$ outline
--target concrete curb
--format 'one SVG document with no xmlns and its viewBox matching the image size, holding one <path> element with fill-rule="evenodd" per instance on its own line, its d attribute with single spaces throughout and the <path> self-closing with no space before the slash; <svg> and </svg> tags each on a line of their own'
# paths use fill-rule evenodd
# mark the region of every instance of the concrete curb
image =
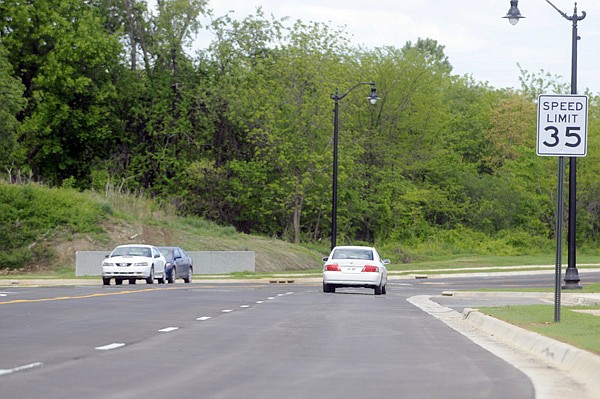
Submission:
<svg viewBox="0 0 600 399">
<path fill-rule="evenodd" d="M 476 310 L 468 308 L 464 310 L 464 318 L 477 327 L 492 335 L 496 336 L 525 351 L 548 360 L 557 366 L 569 372 L 576 378 L 587 385 L 590 390 L 596 393 L 596 397 L 600 397 L 600 356 L 594 354 L 524 329 L 483 314 Z"/>
<path fill-rule="evenodd" d="M 554 293 L 534 292 L 494 291 L 485 292 L 485 291 L 478 292 L 462 291 L 443 291 L 441 296 L 491 298 L 513 298 L 517 297 L 524 298 L 536 298 L 544 300 L 550 303 L 554 302 Z M 594 306 L 600 305 L 600 293 L 563 293 L 561 295 L 561 304 L 566 305 L 571 305 Z"/>
</svg>

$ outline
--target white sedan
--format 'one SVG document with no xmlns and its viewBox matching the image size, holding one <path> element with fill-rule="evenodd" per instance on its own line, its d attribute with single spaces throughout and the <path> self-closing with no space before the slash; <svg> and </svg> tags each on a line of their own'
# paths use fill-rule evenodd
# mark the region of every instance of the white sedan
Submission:
<svg viewBox="0 0 600 399">
<path fill-rule="evenodd" d="M 328 257 L 322 259 L 325 263 L 323 267 L 323 291 L 327 293 L 333 293 L 338 287 L 361 287 L 374 289 L 375 295 L 386 294 L 387 274 L 387 269 L 385 265 L 390 263 L 389 259 L 382 260 L 376 249 L 372 247 L 358 246 L 338 246 L 333 249 Z"/>
<path fill-rule="evenodd" d="M 115 278 L 115 284 L 120 285 L 124 280 L 128 280 L 130 284 L 135 284 L 137 279 L 144 279 L 147 284 L 153 284 L 155 278 L 159 283 L 164 284 L 166 279 L 166 259 L 155 246 L 140 244 L 133 245 L 123 245 L 116 247 L 102 264 L 102 277 L 104 285 L 110 285 L 111 278 Z"/>
</svg>

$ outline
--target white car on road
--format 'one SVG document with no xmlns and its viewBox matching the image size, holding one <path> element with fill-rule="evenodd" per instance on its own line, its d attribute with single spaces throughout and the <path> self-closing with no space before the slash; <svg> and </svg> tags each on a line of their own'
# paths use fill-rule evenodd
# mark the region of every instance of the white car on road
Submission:
<svg viewBox="0 0 600 399">
<path fill-rule="evenodd" d="M 376 249 L 372 247 L 358 246 L 338 246 L 333 249 L 328 257 L 322 259 L 325 263 L 323 267 L 323 291 L 327 293 L 333 293 L 338 287 L 361 287 L 374 289 L 375 295 L 386 294 L 387 274 L 387 269 L 385 265 L 390 263 L 389 259 L 382 260 Z"/>
<path fill-rule="evenodd" d="M 122 284 L 123 280 L 128 280 L 130 284 L 135 284 L 137 279 L 144 279 L 147 284 L 153 284 L 156 278 L 160 284 L 164 284 L 166 279 L 166 259 L 157 248 L 151 245 L 139 244 L 133 244 L 131 245 L 122 245 L 115 248 L 102 264 L 102 277 L 104 285 L 110 285 L 110 280 L 114 277 L 116 286 Z"/>
</svg>

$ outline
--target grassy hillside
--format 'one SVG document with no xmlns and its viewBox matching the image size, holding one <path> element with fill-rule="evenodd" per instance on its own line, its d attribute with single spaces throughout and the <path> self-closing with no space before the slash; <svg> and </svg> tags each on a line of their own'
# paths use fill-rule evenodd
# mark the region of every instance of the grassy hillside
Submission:
<svg viewBox="0 0 600 399">
<path fill-rule="evenodd" d="M 198 218 L 178 217 L 168 205 L 161 205 L 140 195 L 117 193 L 109 187 L 104 193 L 90 192 L 82 193 L 69 188 L 49 188 L 34 184 L 17 185 L 0 182 L 0 274 L 47 273 L 57 272 L 61 275 L 74 275 L 76 251 L 93 250 L 109 250 L 123 243 L 147 243 L 157 245 L 177 245 L 187 250 L 248 250 L 256 252 L 256 272 L 263 273 L 320 269 L 322 257 L 329 252 L 329 243 L 295 245 L 279 240 L 238 233 L 233 227 L 226 227 Z M 493 239 L 467 231 L 449 231 L 446 237 L 432 236 L 427 242 L 412 244 L 389 243 L 378 246 L 383 256 L 392 260 L 390 270 L 411 273 L 425 271 L 447 272 L 455 269 L 464 270 L 493 269 L 513 265 L 554 265 L 554 248 L 546 248 L 518 235 Z M 580 264 L 600 264 L 600 253 L 596 247 L 579 253 L 578 260 Z M 511 241 L 518 241 L 518 246 L 511 245 Z"/>
<path fill-rule="evenodd" d="M 256 252 L 256 272 L 266 272 L 314 269 L 320 267 L 320 260 L 327 248 L 311 249 L 277 240 L 237 233 L 233 228 L 220 226 L 198 218 L 183 218 L 175 216 L 168 206 L 161 206 L 141 195 L 119 194 L 109 189 L 104 193 L 80 192 L 70 189 L 47 188 L 36 184 L 14 185 L 0 183 L 0 217 L 3 227 L 0 231 L 0 274 L 61 270 L 75 270 L 75 252 L 83 250 L 110 250 L 116 245 L 128 243 L 145 243 L 157 245 L 177 245 L 187 250 L 248 250 Z"/>
</svg>

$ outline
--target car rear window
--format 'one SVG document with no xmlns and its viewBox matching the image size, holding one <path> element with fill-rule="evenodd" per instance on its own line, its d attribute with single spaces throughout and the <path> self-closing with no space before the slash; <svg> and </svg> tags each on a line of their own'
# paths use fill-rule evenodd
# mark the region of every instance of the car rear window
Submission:
<svg viewBox="0 0 600 399">
<path fill-rule="evenodd" d="M 158 247 L 159 251 L 165 256 L 173 256 L 173 248 Z"/>
<path fill-rule="evenodd" d="M 333 254 L 333 259 L 352 259 L 369 260 L 373 260 L 373 253 L 371 250 L 361 249 L 336 249 Z"/>
</svg>

